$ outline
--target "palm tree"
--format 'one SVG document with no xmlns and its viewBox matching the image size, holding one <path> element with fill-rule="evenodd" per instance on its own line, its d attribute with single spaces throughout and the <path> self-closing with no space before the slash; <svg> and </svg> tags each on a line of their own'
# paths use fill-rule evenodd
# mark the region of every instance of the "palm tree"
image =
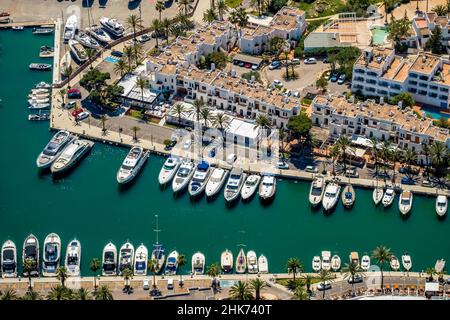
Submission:
<svg viewBox="0 0 450 320">
<path fill-rule="evenodd" d="M 97 272 L 100 268 L 100 262 L 97 258 L 93 258 L 90 262 L 90 269 L 94 274 L 94 293 L 97 289 L 97 284 L 96 279 L 97 275 L 96 274 Z"/>
<path fill-rule="evenodd" d="M 114 64 L 114 72 L 120 76 L 122 78 L 127 71 L 129 71 L 128 68 L 127 64 L 122 58 L 118 60 L 117 63 Z"/>
<path fill-rule="evenodd" d="M 135 85 L 140 89 L 141 93 L 141 98 L 142 104 L 141 106 L 143 110 L 144 108 L 144 90 L 147 86 L 149 81 L 139 76 L 136 79 Z"/>
<path fill-rule="evenodd" d="M 294 298 L 298 300 L 308 300 L 310 299 L 310 295 L 309 295 L 308 291 L 305 290 L 305 286 L 302 284 L 298 285 L 297 285 L 294 290 Z"/>
<path fill-rule="evenodd" d="M 52 287 L 50 291 L 47 295 L 47 299 L 50 300 L 70 300 L 72 297 L 72 291 L 61 285 L 57 285 L 56 287 Z"/>
<path fill-rule="evenodd" d="M 204 122 L 205 127 L 208 127 L 208 121 L 209 123 L 213 116 L 214 115 L 210 112 L 212 111 L 208 108 L 203 108 L 201 111 L 201 117 Z"/>
<path fill-rule="evenodd" d="M 307 292 L 309 294 L 311 294 L 311 285 L 314 278 L 313 276 L 309 274 L 306 274 L 302 276 L 303 281 L 306 286 Z"/>
<path fill-rule="evenodd" d="M 180 12 L 184 12 L 184 15 L 188 15 L 193 9 L 193 5 L 192 4 L 193 0 L 179 0 L 178 7 L 180 11 Z"/>
<path fill-rule="evenodd" d="M 238 28 L 237 27 L 239 23 L 239 18 L 238 11 L 236 10 L 232 10 L 229 15 L 228 19 L 230 23 L 234 25 L 235 30 L 237 31 Z"/>
<path fill-rule="evenodd" d="M 184 104 L 177 104 L 170 110 L 169 114 L 175 116 L 177 116 L 178 120 L 178 124 L 181 124 L 181 120 L 182 116 L 184 116 L 187 111 L 187 110 Z"/>
<path fill-rule="evenodd" d="M 364 274 L 360 269 L 358 265 L 353 261 L 349 262 L 351 263 L 346 263 L 342 271 L 344 272 L 344 279 L 351 279 L 352 285 L 352 296 L 354 292 L 354 290 L 355 276 L 359 276 L 363 277 L 365 275 Z"/>
<path fill-rule="evenodd" d="M 22 298 L 22 300 L 41 300 L 41 295 L 37 292 L 33 290 L 28 290 Z"/>
<path fill-rule="evenodd" d="M 349 148 L 351 143 L 350 139 L 346 136 L 342 136 L 337 140 L 336 144 L 338 147 L 340 151 L 340 155 L 342 158 L 343 163 L 344 167 L 344 173 L 346 170 L 346 164 L 347 152 Z"/>
<path fill-rule="evenodd" d="M 319 273 L 318 274 L 318 278 L 319 278 L 321 283 L 324 284 L 327 282 L 331 282 L 334 280 L 334 276 L 330 270 L 321 269 Z M 323 294 L 322 299 L 325 299 L 325 295 L 327 290 L 323 290 Z"/>
<path fill-rule="evenodd" d="M 411 149 L 409 147 L 404 153 L 404 161 L 407 163 L 408 167 L 408 172 L 412 171 L 411 170 L 411 166 L 416 163 L 417 159 L 417 153 Z"/>
<path fill-rule="evenodd" d="M 383 141 L 383 143 L 380 150 L 380 153 L 383 160 L 384 170 L 385 175 L 387 174 L 387 170 L 388 162 L 391 157 L 391 142 L 387 140 L 388 141 Z"/>
<path fill-rule="evenodd" d="M 172 21 L 170 19 L 166 18 L 164 18 L 161 23 L 161 27 L 164 31 L 164 33 L 166 37 L 166 44 L 169 44 L 169 41 L 170 29 L 172 25 Z"/>
<path fill-rule="evenodd" d="M 377 138 L 371 137 L 369 140 L 371 145 L 372 155 L 374 157 L 375 163 L 375 175 L 378 176 L 378 149 L 379 141 Z"/>
<path fill-rule="evenodd" d="M 25 259 L 23 265 L 23 273 L 28 276 L 28 280 L 29 284 L 28 290 L 31 291 L 32 289 L 31 275 L 31 271 L 35 270 L 36 266 L 36 261 L 32 259 Z"/>
<path fill-rule="evenodd" d="M 151 24 L 150 27 L 150 31 L 151 31 L 155 33 L 156 47 L 157 48 L 159 47 L 158 43 L 158 39 L 160 34 L 160 31 L 162 27 L 162 23 L 161 20 L 154 19 Z"/>
<path fill-rule="evenodd" d="M 336 144 L 332 146 L 330 151 L 330 155 L 332 158 L 332 175 L 334 176 L 336 174 L 335 167 L 335 163 L 340 154 L 339 146 Z"/>
<path fill-rule="evenodd" d="M 63 266 L 61 266 L 57 268 L 56 273 L 57 279 L 61 281 L 61 286 L 64 287 L 65 287 L 65 282 L 68 277 L 67 268 Z"/>
<path fill-rule="evenodd" d="M 201 113 L 204 107 L 205 107 L 205 103 L 201 99 L 197 99 L 193 101 L 193 106 L 192 110 L 190 110 L 189 114 L 191 115 L 195 115 L 195 118 L 197 122 L 199 122 L 201 117 Z"/>
<path fill-rule="evenodd" d="M 88 67 L 92 70 L 93 68 L 92 63 L 93 61 L 91 60 L 95 57 L 96 53 L 96 50 L 92 48 L 87 48 L 85 49 L 86 55 L 90 64 L 90 67 Z"/>
<path fill-rule="evenodd" d="M 156 289 L 156 271 L 158 263 L 155 259 L 149 259 L 147 264 L 147 268 L 150 273 L 152 274 L 153 278 L 153 288 Z"/>
<path fill-rule="evenodd" d="M 229 296 L 231 300 L 251 300 L 253 297 L 250 287 L 247 282 L 239 281 L 230 288 L 229 292 Z"/>
<path fill-rule="evenodd" d="M 129 72 L 133 69 L 132 66 L 133 61 L 134 57 L 134 52 L 132 47 L 130 46 L 125 46 L 123 50 L 123 52 L 126 58 L 128 67 L 128 72 Z"/>
<path fill-rule="evenodd" d="M 218 263 L 212 263 L 207 269 L 207 275 L 214 278 L 218 276 L 220 272 L 220 267 Z"/>
<path fill-rule="evenodd" d="M 383 269 L 385 263 L 389 262 L 392 256 L 391 250 L 388 248 L 384 246 L 379 246 L 374 249 L 372 256 L 377 262 L 380 268 L 381 274 L 381 289 L 383 289 L 384 280 Z"/>
<path fill-rule="evenodd" d="M 137 42 L 132 45 L 133 57 L 135 61 L 135 67 L 136 67 L 142 64 L 143 52 L 143 47 L 139 42 L 138 44 Z"/>
<path fill-rule="evenodd" d="M 255 125 L 257 128 L 261 128 L 263 130 L 267 130 L 269 133 L 272 126 L 271 120 L 270 119 L 267 115 L 263 114 L 259 114 L 256 118 L 255 121 Z"/>
<path fill-rule="evenodd" d="M 107 120 L 107 119 L 106 115 L 102 114 L 104 115 L 101 115 L 100 119 L 102 124 L 102 135 L 106 135 L 107 130 L 105 125 Z"/>
<path fill-rule="evenodd" d="M 18 298 L 17 294 L 15 290 L 11 288 L 8 288 L 6 291 L 1 294 L 0 300 L 17 300 Z"/>
<path fill-rule="evenodd" d="M 182 270 L 181 269 L 187 262 L 186 256 L 183 254 L 179 254 L 179 255 L 177 259 L 178 266 L 178 270 Z M 182 275 L 180 271 L 180 283 L 182 283 Z"/>
<path fill-rule="evenodd" d="M 204 11 L 203 16 L 203 22 L 208 23 L 210 23 L 216 20 L 217 20 L 217 16 L 215 10 L 211 9 L 208 9 Z"/>
<path fill-rule="evenodd" d="M 161 21 L 162 17 L 162 11 L 166 10 L 164 1 L 160 0 L 158 0 L 155 5 L 155 10 L 159 12 L 159 21 Z"/>
<path fill-rule="evenodd" d="M 229 8 L 225 0 L 218 0 L 217 5 L 217 10 L 220 20 L 223 21 L 223 17 L 225 13 L 229 11 Z"/>
<path fill-rule="evenodd" d="M 136 142 L 138 141 L 137 134 L 137 133 L 140 129 L 140 127 L 134 126 L 132 128 L 134 135 L 134 141 Z"/>
<path fill-rule="evenodd" d="M 133 38 L 135 42 L 136 40 L 136 30 L 138 29 L 142 29 L 142 19 L 138 16 L 133 14 L 129 16 L 126 21 L 126 24 L 128 28 L 133 30 Z"/>
<path fill-rule="evenodd" d="M 428 172 L 428 168 L 430 163 L 429 159 L 430 161 L 431 147 L 426 143 L 422 143 L 421 147 L 422 151 L 422 153 L 425 157 L 425 163 L 424 167 L 425 169 L 425 174 L 429 173 Z"/>
<path fill-rule="evenodd" d="M 243 28 L 247 26 L 248 22 L 248 16 L 245 8 L 241 6 L 237 10 L 238 23 L 239 27 Z"/>
<path fill-rule="evenodd" d="M 218 112 L 212 117 L 211 121 L 213 126 L 216 128 L 220 129 L 220 131 L 222 131 L 228 127 L 231 120 L 229 116 L 222 112 Z"/>
<path fill-rule="evenodd" d="M 428 280 L 430 281 L 434 281 L 433 276 L 437 274 L 436 269 L 432 267 L 428 267 L 425 271 L 425 272 L 428 276 Z"/>
<path fill-rule="evenodd" d="M 62 99 L 62 106 L 64 109 L 65 103 L 65 97 L 67 93 L 67 89 L 63 88 L 64 89 L 60 89 L 58 93 L 59 93 L 59 94 Z"/>
<path fill-rule="evenodd" d="M 296 278 L 296 274 L 299 272 L 303 272 L 303 265 L 301 261 L 297 258 L 290 258 L 287 260 L 286 267 L 288 274 L 293 274 L 293 281 L 295 284 Z"/>
<path fill-rule="evenodd" d="M 394 149 L 391 154 L 391 159 L 393 162 L 393 171 L 392 182 L 395 183 L 396 167 L 397 162 L 400 162 L 403 157 L 403 155 L 402 151 L 398 149 Z"/>
<path fill-rule="evenodd" d="M 255 291 L 255 300 L 261 300 L 260 294 L 262 289 L 266 287 L 268 287 L 267 286 L 266 282 L 258 278 L 257 278 L 250 281 L 250 285 L 251 289 Z"/>
<path fill-rule="evenodd" d="M 133 273 L 129 268 L 125 268 L 121 273 L 122 276 L 124 280 L 125 284 L 125 289 L 128 289 L 130 287 L 129 282 L 129 280 L 133 278 Z"/>
<path fill-rule="evenodd" d="M 75 292 L 74 297 L 77 300 L 92 300 L 91 294 L 90 293 L 87 289 L 83 288 L 80 288 Z"/>
<path fill-rule="evenodd" d="M 114 300 L 112 295 L 111 291 L 108 286 L 104 285 L 101 285 L 96 292 L 94 292 L 95 301 L 96 300 Z"/>
<path fill-rule="evenodd" d="M 447 154 L 448 154 L 448 150 L 446 146 L 443 142 L 438 141 L 434 141 L 432 145 L 431 146 L 431 157 L 432 163 L 438 173 L 440 173 L 443 166 L 446 162 Z"/>
<path fill-rule="evenodd" d="M 64 68 L 63 67 L 62 73 L 65 78 L 67 78 L 68 89 L 70 89 L 71 88 L 70 83 L 71 78 L 70 80 L 70 78 L 73 72 L 73 69 L 71 65 L 68 66 Z"/>
</svg>

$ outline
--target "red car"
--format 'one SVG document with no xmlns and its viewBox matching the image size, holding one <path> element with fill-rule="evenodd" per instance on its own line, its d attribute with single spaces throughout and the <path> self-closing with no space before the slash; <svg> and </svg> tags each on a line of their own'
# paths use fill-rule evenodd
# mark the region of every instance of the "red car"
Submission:
<svg viewBox="0 0 450 320">
<path fill-rule="evenodd" d="M 81 93 L 79 89 L 73 88 L 72 88 L 68 90 L 68 93 Z"/>
<path fill-rule="evenodd" d="M 73 117 L 77 117 L 77 115 L 85 111 L 81 108 L 74 110 L 71 114 Z"/>
<path fill-rule="evenodd" d="M 246 63 L 245 66 L 245 68 L 249 68 L 248 69 L 252 68 L 252 64 L 250 63 Z"/>
</svg>

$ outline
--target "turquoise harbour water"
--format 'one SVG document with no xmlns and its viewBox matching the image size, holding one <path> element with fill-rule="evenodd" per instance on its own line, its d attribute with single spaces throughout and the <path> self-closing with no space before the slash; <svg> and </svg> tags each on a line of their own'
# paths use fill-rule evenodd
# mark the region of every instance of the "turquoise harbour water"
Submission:
<svg viewBox="0 0 450 320">
<path fill-rule="evenodd" d="M 249 203 L 240 202 L 228 209 L 222 196 L 210 202 L 203 198 L 193 203 L 186 193 L 175 199 L 170 188 L 162 191 L 157 182 L 157 176 L 164 159 L 152 155 L 142 173 L 128 189 L 120 191 L 115 179 L 116 172 L 128 150 L 96 143 L 90 155 L 68 176 L 60 180 L 53 180 L 50 174 L 39 175 L 34 160 L 53 134 L 48 129 L 48 122 L 31 122 L 27 121 L 26 95 L 33 85 L 42 80 L 51 81 L 51 73 L 36 73 L 28 70 L 28 63 L 39 60 L 38 55 L 40 45 L 52 45 L 52 37 L 34 37 L 29 29 L 22 32 L 0 31 L 0 97 L 3 101 L 0 106 L 0 142 L 3 150 L 0 159 L 0 242 L 11 238 L 18 247 L 20 260 L 24 238 L 32 232 L 40 239 L 41 245 L 47 233 L 56 232 L 62 237 L 64 255 L 68 242 L 76 236 L 82 243 L 82 274 L 89 275 L 89 261 L 94 257 L 101 258 L 102 247 L 111 240 L 119 247 L 128 239 L 137 247 L 142 241 L 150 248 L 155 239 L 154 228 L 154 214 L 159 214 L 160 241 L 166 246 L 166 251 L 176 250 L 187 255 L 188 263 L 182 272 L 189 272 L 191 255 L 199 250 L 206 254 L 207 264 L 220 261 L 220 254 L 227 247 L 237 256 L 238 244 L 245 243 L 247 250 L 254 249 L 257 254 L 267 255 L 270 272 L 284 272 L 285 261 L 292 256 L 300 257 L 307 270 L 311 270 L 311 259 L 323 250 L 329 250 L 347 260 L 350 251 L 358 251 L 361 256 L 381 244 L 389 246 L 398 257 L 406 250 L 412 255 L 413 270 L 419 271 L 435 263 L 438 258 L 450 259 L 450 224 L 448 219 L 438 220 L 434 208 L 434 199 L 415 195 L 413 211 L 408 219 L 402 219 L 397 207 L 397 200 L 389 210 L 373 206 L 371 191 L 358 189 L 356 204 L 352 210 L 344 210 L 340 204 L 331 215 L 325 216 L 321 210 L 311 211 L 308 201 L 309 183 L 279 180 L 276 197 L 270 206 L 262 206 L 256 197 Z"/>
</svg>

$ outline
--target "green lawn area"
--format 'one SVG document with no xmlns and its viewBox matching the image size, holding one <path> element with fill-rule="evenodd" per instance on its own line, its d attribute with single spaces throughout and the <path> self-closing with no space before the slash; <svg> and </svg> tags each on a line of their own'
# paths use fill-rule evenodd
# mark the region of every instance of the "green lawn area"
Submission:
<svg viewBox="0 0 450 320">
<path fill-rule="evenodd" d="M 231 8 L 235 8 L 241 5 L 243 0 L 227 0 L 225 1 L 227 5 Z"/>
<path fill-rule="evenodd" d="M 129 109 L 127 113 L 126 114 L 126 115 L 136 118 L 140 119 L 141 117 L 142 119 L 142 115 L 141 112 L 137 110 Z"/>
<path fill-rule="evenodd" d="M 306 18 L 314 18 L 323 17 L 346 11 L 345 10 L 345 5 L 343 0 L 317 0 L 311 3 L 301 2 L 296 4 L 300 9 L 306 11 Z"/>
</svg>

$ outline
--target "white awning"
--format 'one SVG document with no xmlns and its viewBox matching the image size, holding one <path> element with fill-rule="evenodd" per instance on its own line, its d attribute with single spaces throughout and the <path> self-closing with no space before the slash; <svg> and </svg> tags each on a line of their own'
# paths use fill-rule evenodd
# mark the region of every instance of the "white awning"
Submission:
<svg viewBox="0 0 450 320">
<path fill-rule="evenodd" d="M 425 291 L 428 292 L 435 292 L 439 291 L 439 283 L 437 282 L 426 282 L 425 285 Z"/>
</svg>

